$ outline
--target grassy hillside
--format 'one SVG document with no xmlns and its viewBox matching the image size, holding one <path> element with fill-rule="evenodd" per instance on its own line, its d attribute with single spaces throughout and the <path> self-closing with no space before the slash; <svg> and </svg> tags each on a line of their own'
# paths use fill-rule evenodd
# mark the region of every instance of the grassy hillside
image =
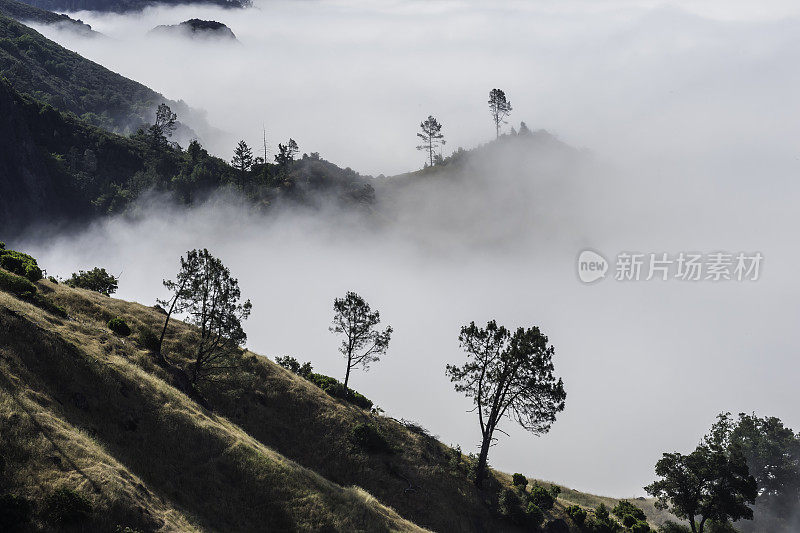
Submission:
<svg viewBox="0 0 800 533">
<path fill-rule="evenodd" d="M 208 127 L 185 103 L 168 100 L 162 95 L 139 83 L 124 77 L 65 48 L 46 38 L 34 30 L 6 16 L 0 15 L 0 75 L 9 80 L 17 91 L 27 94 L 62 111 L 73 113 L 88 123 L 114 132 L 127 134 L 135 131 L 140 125 L 152 122 L 157 106 L 161 103 L 167 103 L 182 121 L 196 130 L 202 130 Z M 5 8 L 0 8 L 0 14 L 16 6 L 3 0 Z"/>
<path fill-rule="evenodd" d="M 163 318 L 160 310 L 41 280 L 36 285 L 43 298 L 67 311 L 64 318 L 0 290 L 0 460 L 0 478 L 7 493 L 32 501 L 33 521 L 43 528 L 53 523 L 53 499 L 66 489 L 89 501 L 83 524 L 104 531 L 121 525 L 141 531 L 285 531 L 414 531 L 422 527 L 437 531 L 523 531 L 498 514 L 497 493 L 510 485 L 509 475 L 495 472 L 487 488 L 479 493 L 469 481 L 470 458 L 436 440 L 417 426 L 375 414 L 331 397 L 310 382 L 257 355 L 243 351 L 238 367 L 187 396 L 175 369 L 186 368 L 197 331 L 180 321 L 170 328 L 165 347 L 172 366 L 168 369 L 156 364 L 140 333 L 157 329 Z M 578 531 L 563 512 L 571 502 L 591 507 L 602 500 L 565 489 L 545 520 L 547 531 Z M 391 449 L 378 451 L 361 448 L 353 438 L 355 428 L 366 423 L 383 434 Z M 109 319 L 122 316 L 134 331 L 128 338 L 115 335 L 106 325 Z"/>
<path fill-rule="evenodd" d="M 360 489 L 340 487 L 261 444 L 223 416 L 204 409 L 157 376 L 142 369 L 136 362 L 142 355 L 133 343 L 113 336 L 101 321 L 92 320 L 92 313 L 118 311 L 119 302 L 106 309 L 69 288 L 57 287 L 51 298 L 70 304 L 71 319 L 62 320 L 5 294 L 0 294 L 1 367 L 0 406 L 2 410 L 4 483 L 14 493 L 42 503 L 35 513 L 37 520 L 54 522 L 46 502 L 58 487 L 69 487 L 88 499 L 92 509 L 82 527 L 124 526 L 148 531 L 167 530 L 255 531 L 260 530 L 334 530 L 415 531 L 420 530 Z M 88 315 L 74 315 L 77 309 L 84 309 Z M 41 290 L 47 292 L 47 282 L 40 282 Z"/>
</svg>

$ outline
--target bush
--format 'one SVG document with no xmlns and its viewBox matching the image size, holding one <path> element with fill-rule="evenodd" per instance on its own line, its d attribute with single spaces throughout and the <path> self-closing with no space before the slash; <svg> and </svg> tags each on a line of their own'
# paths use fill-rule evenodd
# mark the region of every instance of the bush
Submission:
<svg viewBox="0 0 800 533">
<path fill-rule="evenodd" d="M 53 276 L 48 276 L 48 280 L 52 283 L 57 284 L 59 283 L 57 278 Z"/>
<path fill-rule="evenodd" d="M 17 296 L 22 297 L 31 298 L 36 293 L 37 289 L 35 285 L 23 277 L 1 270 L 0 271 L 0 289 L 11 293 Z"/>
<path fill-rule="evenodd" d="M 520 525 L 524 522 L 526 515 L 522 507 L 522 502 L 517 492 L 511 489 L 506 489 L 501 492 L 498 501 L 498 507 L 500 515 L 504 518 L 515 524 Z"/>
<path fill-rule="evenodd" d="M 640 521 L 636 521 L 633 525 L 629 526 L 633 533 L 648 533 L 652 531 L 649 525 L 646 521 Z"/>
<path fill-rule="evenodd" d="M 154 352 L 159 349 L 159 342 L 160 338 L 150 329 L 145 327 L 139 330 L 138 341 L 141 347 L 147 350 Z"/>
<path fill-rule="evenodd" d="M 523 475 L 519 473 L 514 473 L 512 477 L 512 484 L 516 487 L 520 487 L 524 490 L 528 483 L 528 479 Z"/>
<path fill-rule="evenodd" d="M 373 402 L 358 392 L 348 388 L 346 400 L 351 403 L 366 410 L 370 410 L 373 406 Z"/>
<path fill-rule="evenodd" d="M 31 505 L 29 501 L 22 497 L 9 494 L 3 494 L 0 498 L 0 531 L 15 531 L 21 529 L 25 525 L 30 522 L 31 516 Z"/>
<path fill-rule="evenodd" d="M 393 449 L 386 438 L 378 427 L 373 424 L 362 423 L 357 425 L 351 430 L 350 439 L 352 443 L 371 453 L 393 453 Z"/>
<path fill-rule="evenodd" d="M 587 516 L 587 512 L 581 507 L 577 505 L 569 505 L 565 510 L 566 514 L 571 518 L 574 523 L 580 527 L 584 524 Z"/>
<path fill-rule="evenodd" d="M 530 490 L 529 501 L 533 503 L 538 507 L 544 511 L 551 510 L 555 502 L 555 497 L 552 490 L 548 490 L 538 484 L 534 484 Z"/>
<path fill-rule="evenodd" d="M 90 501 L 85 496 L 74 490 L 66 487 L 63 487 L 56 490 L 45 499 L 43 516 L 48 523 L 55 526 L 74 525 L 78 525 L 87 521 L 91 516 L 93 512 L 93 507 Z"/>
<path fill-rule="evenodd" d="M 3 249 L 0 249 L 0 267 L 13 273 L 25 277 L 32 282 L 36 282 L 42 278 L 42 271 L 38 266 L 36 260 L 30 255 L 12 250 Z"/>
<path fill-rule="evenodd" d="M 356 391 L 348 388 L 346 390 L 342 383 L 332 377 L 320 374 L 309 372 L 307 379 L 316 385 L 329 395 L 347 401 L 364 409 L 368 410 L 373 406 L 373 402 Z"/>
<path fill-rule="evenodd" d="M 600 520 L 605 520 L 609 518 L 609 510 L 605 504 L 600 503 L 595 510 L 595 517 Z"/>
<path fill-rule="evenodd" d="M 545 517 L 543 511 L 537 506 L 531 502 L 529 502 L 525 512 L 528 523 L 534 528 L 539 528 L 543 522 Z"/>
<path fill-rule="evenodd" d="M 89 271 L 83 271 L 81 270 L 77 273 L 73 273 L 69 279 L 64 282 L 69 286 L 86 289 L 98 292 L 107 296 L 115 293 L 118 287 L 118 278 L 112 275 L 108 274 L 104 268 L 96 267 Z"/>
<path fill-rule="evenodd" d="M 646 521 L 646 516 L 643 510 L 637 507 L 627 500 L 621 500 L 611 511 L 614 515 L 623 520 L 623 524 L 627 527 L 630 527 L 630 524 L 625 523 L 625 517 L 629 516 L 634 519 L 631 524 L 637 521 Z"/>
<path fill-rule="evenodd" d="M 108 322 L 108 326 L 110 330 L 119 335 L 124 337 L 130 335 L 131 329 L 123 318 L 119 317 L 115 317 Z"/>
<path fill-rule="evenodd" d="M 620 524 L 610 517 L 608 508 L 602 503 L 594 510 L 594 517 L 590 524 L 592 530 L 596 533 L 615 533 L 620 530 Z"/>
<path fill-rule="evenodd" d="M 691 533 L 691 529 L 687 526 L 668 520 L 663 524 L 659 527 L 659 533 Z"/>
<path fill-rule="evenodd" d="M 24 275 L 29 281 L 34 282 L 38 281 L 42 279 L 43 275 L 42 271 L 36 264 L 28 263 L 25 267 L 25 271 Z"/>
<path fill-rule="evenodd" d="M 301 367 L 299 362 L 294 357 L 288 356 L 279 356 L 275 358 L 275 362 L 280 366 L 298 375 Z"/>
</svg>

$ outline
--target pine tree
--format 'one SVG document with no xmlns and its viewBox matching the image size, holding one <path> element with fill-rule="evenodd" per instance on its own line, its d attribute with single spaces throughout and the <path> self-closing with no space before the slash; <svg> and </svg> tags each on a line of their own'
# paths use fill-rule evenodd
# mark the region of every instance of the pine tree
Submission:
<svg viewBox="0 0 800 533">
<path fill-rule="evenodd" d="M 417 150 L 423 150 L 428 152 L 429 165 L 433 167 L 435 160 L 435 148 L 446 143 L 443 138 L 444 136 L 441 132 L 442 126 L 433 116 L 429 116 L 425 121 L 420 124 L 421 132 L 416 135 L 421 139 L 423 144 L 417 146 Z"/>
<path fill-rule="evenodd" d="M 488 104 L 492 118 L 496 128 L 496 138 L 499 138 L 501 125 L 506 123 L 505 119 L 510 113 L 512 109 L 511 104 L 507 99 L 504 91 L 495 88 L 490 91 Z"/>
</svg>

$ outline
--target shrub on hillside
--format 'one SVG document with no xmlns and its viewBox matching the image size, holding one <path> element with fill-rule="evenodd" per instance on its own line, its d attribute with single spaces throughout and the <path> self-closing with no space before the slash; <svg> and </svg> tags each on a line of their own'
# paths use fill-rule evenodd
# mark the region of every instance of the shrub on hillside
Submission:
<svg viewBox="0 0 800 533">
<path fill-rule="evenodd" d="M 347 393 L 346 400 L 351 403 L 361 408 L 366 410 L 370 410 L 373 406 L 373 402 L 361 394 L 354 390 L 348 388 Z"/>
<path fill-rule="evenodd" d="M 361 394 L 349 388 L 345 389 L 344 385 L 333 377 L 315 373 L 310 373 L 307 378 L 313 383 L 319 387 L 328 394 L 334 397 L 347 401 L 367 410 L 372 407 L 373 402 Z"/>
<path fill-rule="evenodd" d="M 594 511 L 594 517 L 589 523 L 591 531 L 598 533 L 615 533 L 620 531 L 621 527 L 619 523 L 611 517 L 608 509 L 602 502 Z"/>
<path fill-rule="evenodd" d="M 512 477 L 512 484 L 516 487 L 520 487 L 523 491 L 527 487 L 528 483 L 528 479 L 522 474 L 518 473 L 514 473 Z"/>
<path fill-rule="evenodd" d="M 157 351 L 159 347 L 159 336 L 154 333 L 151 329 L 145 327 L 140 330 L 138 336 L 138 342 L 141 347 L 149 351 Z"/>
<path fill-rule="evenodd" d="M 131 329 L 123 318 L 119 317 L 115 317 L 108 322 L 108 327 L 115 333 L 121 336 L 127 336 L 131 334 Z"/>
<path fill-rule="evenodd" d="M 343 384 L 334 378 L 326 375 L 314 373 L 313 368 L 310 362 L 306 362 L 301 365 L 297 359 L 291 356 L 279 356 L 275 358 L 275 362 L 282 367 L 310 381 L 316 385 L 329 395 L 346 401 L 366 410 L 370 410 L 373 406 L 373 402 L 353 389 L 345 388 Z"/>
<path fill-rule="evenodd" d="M 627 500 L 620 500 L 611 512 L 611 513 L 621 519 L 626 527 L 630 527 L 630 525 L 625 522 L 625 518 L 629 516 L 633 518 L 633 524 L 637 521 L 646 521 L 646 516 L 643 510 L 637 507 Z"/>
<path fill-rule="evenodd" d="M 630 526 L 629 526 L 632 533 L 649 533 L 652 531 L 649 525 L 646 521 L 639 520 L 634 523 Z M 712 530 L 710 533 L 714 533 Z"/>
<path fill-rule="evenodd" d="M 8 272 L 4 270 L 0 270 L 0 289 L 11 293 L 17 296 L 29 298 L 36 294 L 37 289 L 35 285 L 25 278 L 21 276 Z"/>
<path fill-rule="evenodd" d="M 691 533 L 691 529 L 687 526 L 677 523 L 673 521 L 668 520 L 659 527 L 659 533 Z"/>
<path fill-rule="evenodd" d="M 510 489 L 504 489 L 501 493 L 498 499 L 498 506 L 499 514 L 505 519 L 516 525 L 521 525 L 524 523 L 526 516 L 522 506 L 522 501 L 517 491 Z"/>
<path fill-rule="evenodd" d="M 394 453 L 390 444 L 379 428 L 375 424 L 361 423 L 352 428 L 350 435 L 350 439 L 352 443 L 370 453 Z"/>
<path fill-rule="evenodd" d="M 584 524 L 587 516 L 587 512 L 581 507 L 577 505 L 569 505 L 565 510 L 566 514 L 570 517 L 573 522 L 580 527 Z"/>
<path fill-rule="evenodd" d="M 6 531 L 11 532 L 20 530 L 31 521 L 31 504 L 26 498 L 10 494 L 4 494 L 0 496 L 0 531 Z"/>
<path fill-rule="evenodd" d="M 544 512 L 537 506 L 530 502 L 527 505 L 525 512 L 526 518 L 527 523 L 534 529 L 538 529 L 544 521 L 545 517 Z"/>
<path fill-rule="evenodd" d="M 307 379 L 314 372 L 310 362 L 306 362 L 301 365 L 297 359 L 291 356 L 285 356 L 281 357 L 279 356 L 275 358 L 277 364 L 290 371 Z"/>
<path fill-rule="evenodd" d="M 30 255 L 15 251 L 2 248 L 0 251 L 0 267 L 13 273 L 25 277 L 32 282 L 36 282 L 42 278 L 42 272 L 34 258 Z"/>
<path fill-rule="evenodd" d="M 532 485 L 528 498 L 529 500 L 541 509 L 545 511 L 552 509 L 556 499 L 557 494 L 560 493 L 560 488 L 556 487 L 557 491 L 552 486 L 549 490 L 542 486 L 536 483 Z"/>
<path fill-rule="evenodd" d="M 48 524 L 55 526 L 64 526 L 79 525 L 88 521 L 93 512 L 93 507 L 90 501 L 82 494 L 68 487 L 61 487 L 47 496 L 44 502 L 43 516 Z"/>
<path fill-rule="evenodd" d="M 115 293 L 118 287 L 118 278 L 106 272 L 104 268 L 96 267 L 89 271 L 85 271 L 81 270 L 77 273 L 73 273 L 70 278 L 65 281 L 68 286 L 86 289 L 98 292 L 107 296 Z"/>
</svg>

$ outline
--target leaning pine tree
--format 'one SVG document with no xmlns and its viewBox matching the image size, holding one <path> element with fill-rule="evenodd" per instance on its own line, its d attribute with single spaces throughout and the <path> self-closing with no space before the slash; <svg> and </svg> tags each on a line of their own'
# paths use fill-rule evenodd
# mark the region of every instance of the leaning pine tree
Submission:
<svg viewBox="0 0 800 533">
<path fill-rule="evenodd" d="M 498 326 L 495 321 L 490 321 L 485 328 L 478 328 L 474 322 L 462 327 L 459 339 L 461 346 L 468 354 L 468 361 L 462 366 L 448 365 L 446 373 L 455 384 L 455 389 L 473 399 L 478 416 L 482 438 L 474 482 L 480 488 L 486 476 L 488 452 L 494 440 L 494 433 L 504 416 L 515 419 L 526 430 L 535 434 L 543 434 L 548 432 L 558 413 L 564 409 L 566 396 L 562 380 L 555 377 L 553 364 L 554 346 L 548 346 L 548 338 L 540 332 L 539 327 L 518 328 L 513 334 L 503 326 Z"/>
<path fill-rule="evenodd" d="M 344 383 L 345 390 L 347 390 L 351 371 L 359 365 L 366 371 L 371 363 L 379 361 L 380 356 L 386 353 L 393 330 L 391 326 L 387 326 L 383 331 L 379 330 L 380 314 L 377 310 L 373 311 L 365 300 L 354 292 L 348 291 L 344 298 L 335 298 L 334 303 L 334 316 L 333 323 L 329 330 L 334 333 L 341 334 L 343 338 L 339 349 L 347 361 Z"/>
<path fill-rule="evenodd" d="M 169 301 L 170 305 L 160 342 L 162 341 L 167 327 L 170 315 L 177 310 L 186 313 L 188 323 L 195 325 L 199 331 L 200 337 L 196 344 L 190 379 L 193 385 L 216 374 L 234 366 L 233 358 L 247 338 L 241 324 L 249 315 L 252 307 L 249 299 L 241 303 L 241 295 L 237 280 L 231 276 L 228 268 L 219 260 L 205 249 L 188 251 L 186 258 L 181 258 L 181 269 L 175 282 L 165 282 L 165 286 L 173 291 L 173 296 Z"/>
</svg>

